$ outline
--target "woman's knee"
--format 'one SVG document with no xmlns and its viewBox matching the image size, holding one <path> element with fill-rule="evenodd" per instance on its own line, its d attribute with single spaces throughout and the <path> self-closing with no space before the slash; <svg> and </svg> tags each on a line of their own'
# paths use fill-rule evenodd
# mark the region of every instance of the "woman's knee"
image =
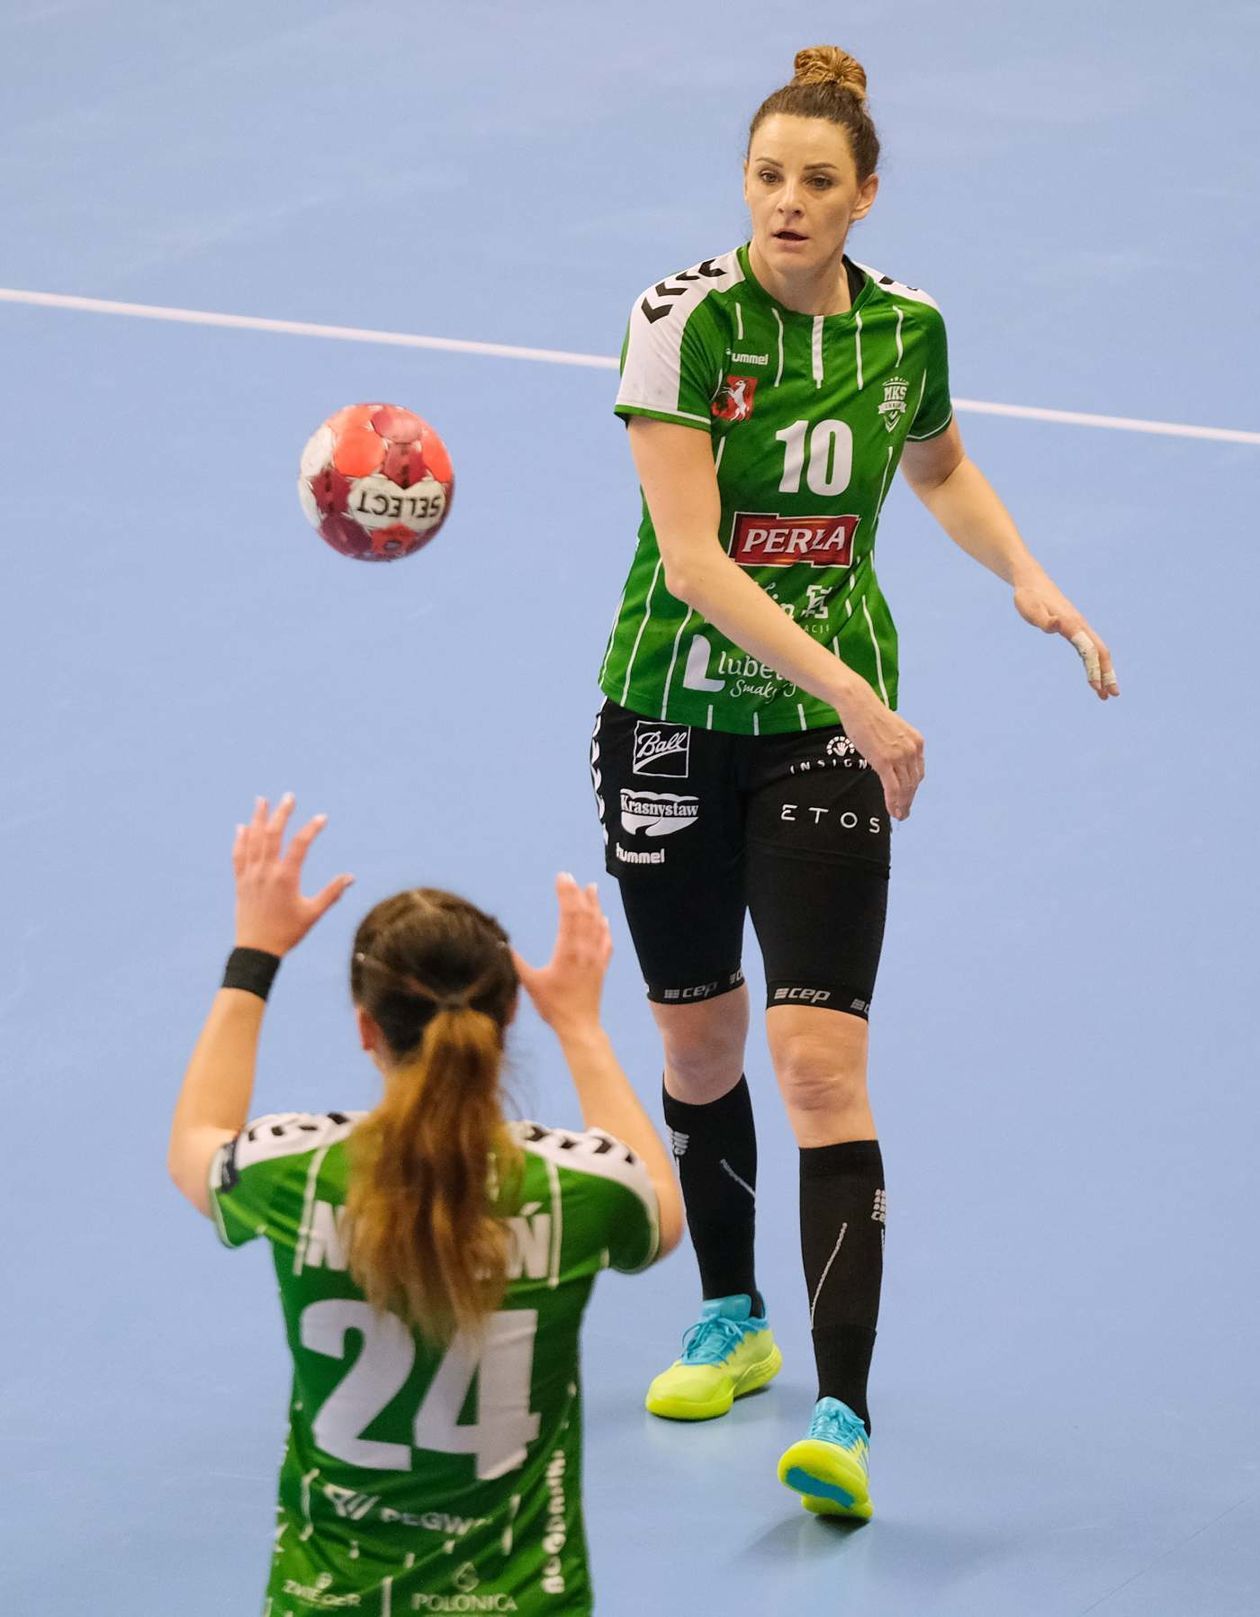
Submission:
<svg viewBox="0 0 1260 1617">
<path fill-rule="evenodd" d="M 866 1042 L 865 1022 L 833 1012 L 785 1012 L 784 1014 L 826 1019 L 812 1026 L 799 1026 L 771 1035 L 771 1048 L 778 1080 L 788 1111 L 812 1115 L 841 1113 L 867 1107 Z"/>
<path fill-rule="evenodd" d="M 667 1085 L 678 1098 L 700 1104 L 717 1098 L 736 1084 L 742 1074 L 748 1023 L 747 990 L 743 987 L 699 1004 L 677 1006 L 651 1005 L 664 1045 Z"/>
</svg>

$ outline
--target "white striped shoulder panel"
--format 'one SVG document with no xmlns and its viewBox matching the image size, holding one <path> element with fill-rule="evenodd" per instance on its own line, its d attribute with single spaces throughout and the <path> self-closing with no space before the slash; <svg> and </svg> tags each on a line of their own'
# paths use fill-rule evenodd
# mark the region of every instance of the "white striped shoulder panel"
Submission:
<svg viewBox="0 0 1260 1617">
<path fill-rule="evenodd" d="M 654 1217 L 657 1209 L 657 1198 L 646 1170 L 640 1159 L 621 1141 L 599 1129 L 578 1132 L 545 1127 L 529 1120 L 511 1124 L 512 1132 L 525 1152 L 572 1171 L 612 1180 L 635 1192 Z"/>
<path fill-rule="evenodd" d="M 286 1113 L 266 1115 L 250 1122 L 242 1133 L 224 1147 L 233 1168 L 238 1173 L 259 1163 L 330 1146 L 346 1138 L 366 1113 L 360 1112 L 333 1112 L 324 1114 Z"/>
<path fill-rule="evenodd" d="M 686 418 L 710 426 L 710 416 L 680 406 L 681 354 L 684 330 L 691 316 L 708 295 L 728 290 L 745 279 L 736 251 L 732 251 L 670 276 L 646 289 L 631 308 L 625 359 L 616 405 Z M 720 379 L 715 369 L 710 393 Z"/>
<path fill-rule="evenodd" d="M 924 291 L 900 282 L 885 273 L 871 266 L 854 261 L 857 268 L 870 276 L 877 286 L 892 296 L 926 304 L 939 312 L 939 305 L 934 298 Z"/>
</svg>

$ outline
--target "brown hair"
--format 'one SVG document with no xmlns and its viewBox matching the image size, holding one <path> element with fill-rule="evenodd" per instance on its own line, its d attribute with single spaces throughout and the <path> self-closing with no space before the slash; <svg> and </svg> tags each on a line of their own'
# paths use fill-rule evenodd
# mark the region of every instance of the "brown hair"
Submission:
<svg viewBox="0 0 1260 1617">
<path fill-rule="evenodd" d="M 836 46 L 816 46 L 800 50 L 795 57 L 795 75 L 792 81 L 769 96 L 754 115 L 749 130 L 749 142 L 764 119 L 776 115 L 822 118 L 842 126 L 847 131 L 860 182 L 876 171 L 880 149 L 879 139 L 867 108 L 865 69 L 854 58 Z"/>
<path fill-rule="evenodd" d="M 436 889 L 418 889 L 384 900 L 359 925 L 350 969 L 353 1001 L 379 1025 L 393 1062 L 382 1101 L 350 1136 L 350 1271 L 374 1307 L 399 1314 L 432 1341 L 445 1342 L 458 1329 L 477 1330 L 501 1301 L 506 1283 L 507 1232 L 495 1208 L 519 1176 L 521 1154 L 505 1127 L 500 1088 L 504 1034 L 515 1004 L 518 981 L 505 933 L 496 921 L 464 900 Z"/>
</svg>

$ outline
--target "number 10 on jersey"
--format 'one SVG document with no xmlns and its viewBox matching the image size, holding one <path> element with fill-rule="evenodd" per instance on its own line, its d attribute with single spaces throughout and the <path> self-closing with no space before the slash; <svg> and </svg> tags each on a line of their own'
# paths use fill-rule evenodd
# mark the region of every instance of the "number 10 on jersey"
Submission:
<svg viewBox="0 0 1260 1617">
<path fill-rule="evenodd" d="M 845 422 L 829 419 L 812 424 L 803 418 L 776 433 L 775 438 L 784 443 L 785 467 L 779 486 L 780 493 L 800 493 L 802 474 L 810 491 L 821 496 L 838 496 L 847 488 L 852 474 L 853 450 L 852 431 Z"/>
</svg>

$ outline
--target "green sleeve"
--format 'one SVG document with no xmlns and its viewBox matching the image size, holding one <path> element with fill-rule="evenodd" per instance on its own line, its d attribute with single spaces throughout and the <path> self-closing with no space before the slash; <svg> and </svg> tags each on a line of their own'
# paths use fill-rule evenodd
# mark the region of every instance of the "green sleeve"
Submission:
<svg viewBox="0 0 1260 1617">
<path fill-rule="evenodd" d="M 655 1194 L 648 1185 L 646 1195 L 619 1185 L 610 1185 L 609 1190 L 609 1223 L 608 1246 L 610 1266 L 623 1273 L 636 1273 L 648 1268 L 657 1258 L 659 1251 L 658 1208 Z"/>
<path fill-rule="evenodd" d="M 909 441 L 922 441 L 937 436 L 948 427 L 954 416 L 949 383 L 947 341 L 944 321 L 938 309 L 925 303 L 916 311 L 926 326 L 925 365 L 919 403 L 907 434 Z"/>
<path fill-rule="evenodd" d="M 219 1238 L 229 1247 L 239 1247 L 258 1237 L 267 1235 L 274 1200 L 275 1176 L 266 1171 L 267 1164 L 257 1164 L 242 1170 L 237 1161 L 237 1152 L 245 1136 L 244 1132 L 222 1146 L 213 1159 L 210 1176 L 210 1201 Z"/>
<path fill-rule="evenodd" d="M 586 1175 L 586 1193 L 598 1207 L 599 1240 L 607 1251 L 610 1267 L 630 1274 L 648 1268 L 656 1259 L 659 1249 L 659 1208 L 656 1192 L 642 1162 L 623 1142 L 599 1129 L 589 1129 L 580 1137 L 585 1147 L 570 1164 Z"/>
</svg>

